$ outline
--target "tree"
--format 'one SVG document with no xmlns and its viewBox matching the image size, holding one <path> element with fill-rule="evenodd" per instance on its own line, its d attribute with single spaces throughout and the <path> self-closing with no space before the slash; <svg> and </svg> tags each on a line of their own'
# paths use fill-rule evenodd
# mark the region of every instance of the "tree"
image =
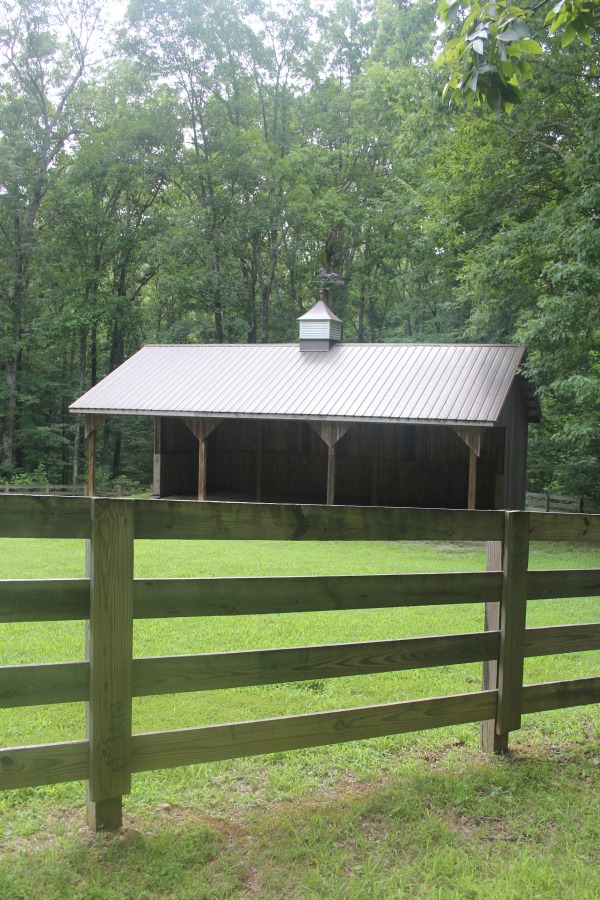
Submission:
<svg viewBox="0 0 600 900">
<path fill-rule="evenodd" d="M 558 52 L 554 35 L 561 36 L 560 46 L 564 49 L 577 39 L 590 49 L 600 30 L 600 0 L 542 0 L 529 7 L 518 7 L 505 0 L 480 0 L 466 4 L 459 0 L 443 0 L 437 8 L 441 23 L 452 26 L 447 30 L 443 48 L 437 63 L 449 67 L 450 75 L 445 90 L 450 92 L 453 99 L 486 103 L 498 114 L 509 111 L 522 100 L 520 83 L 533 77 L 532 59 L 547 52 Z M 581 71 L 584 77 L 600 79 L 600 72 Z"/>
<path fill-rule="evenodd" d="M 0 278 L 3 340 L 0 350 L 4 378 L 3 465 L 12 468 L 20 450 L 15 447 L 16 420 L 22 399 L 20 381 L 24 355 L 27 351 L 28 327 L 35 314 L 29 288 L 31 264 L 39 236 L 40 209 L 50 187 L 60 176 L 69 159 L 69 143 L 80 126 L 77 97 L 89 60 L 91 42 L 99 21 L 99 8 L 95 0 L 72 0 L 59 8 L 48 0 L 5 0 L 1 9 L 0 32 L 0 236 L 3 251 Z"/>
</svg>

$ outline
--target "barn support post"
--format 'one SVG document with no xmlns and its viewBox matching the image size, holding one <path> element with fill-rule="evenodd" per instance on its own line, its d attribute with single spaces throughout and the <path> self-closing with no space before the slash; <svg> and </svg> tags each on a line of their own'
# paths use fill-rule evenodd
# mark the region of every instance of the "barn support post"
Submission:
<svg viewBox="0 0 600 900">
<path fill-rule="evenodd" d="M 326 499 L 327 505 L 333 505 L 335 500 L 335 445 L 328 446 L 327 484 L 327 492 Z"/>
<path fill-rule="evenodd" d="M 478 426 L 453 426 L 453 429 L 458 436 L 469 449 L 468 491 L 467 498 L 467 509 L 476 509 L 477 493 L 477 467 L 478 459 L 481 454 L 483 434 L 483 429 Z"/>
<path fill-rule="evenodd" d="M 373 424 L 374 434 L 374 438 L 372 462 L 371 475 L 371 505 L 375 507 L 378 503 L 379 460 L 380 450 L 380 424 Z"/>
<path fill-rule="evenodd" d="M 206 498 L 206 466 L 207 460 L 206 439 L 199 440 L 198 451 L 198 478 L 197 499 L 203 502 Z"/>
<path fill-rule="evenodd" d="M 88 462 L 87 485 L 87 496 L 94 496 L 95 492 L 95 468 L 96 446 L 96 428 L 106 419 L 106 415 L 87 414 L 85 418 L 85 424 L 84 435 L 87 440 Z"/>
<path fill-rule="evenodd" d="M 161 418 L 156 416 L 154 426 L 154 443 L 153 466 L 153 480 L 152 489 L 154 497 L 157 498 L 161 496 L 161 455 L 162 451 L 161 440 Z"/>
<path fill-rule="evenodd" d="M 328 447 L 327 475 L 326 500 L 327 505 L 333 505 L 335 501 L 335 445 L 352 426 L 351 424 L 328 422 L 311 422 L 312 427 Z"/>
<path fill-rule="evenodd" d="M 219 424 L 223 420 L 215 418 L 203 418 L 181 417 L 183 422 L 198 439 L 198 476 L 197 499 L 203 502 L 206 498 L 207 470 L 207 449 L 206 440 Z"/>
<path fill-rule="evenodd" d="M 87 824 L 94 831 L 119 829 L 122 824 L 122 797 L 131 791 L 132 674 L 133 636 L 133 590 L 134 504 L 131 500 L 93 499 L 91 510 L 92 525 L 88 556 L 88 572 L 90 580 L 90 615 L 86 631 L 86 653 L 90 668 L 89 698 L 86 719 L 89 748 L 89 778 L 87 786 Z"/>
<path fill-rule="evenodd" d="M 478 456 L 473 449 L 470 448 L 469 469 L 468 496 L 468 509 L 476 509 L 477 481 L 477 466 Z"/>
<path fill-rule="evenodd" d="M 256 448 L 256 474 L 255 497 L 256 502 L 261 502 L 262 498 L 263 464 L 264 429 L 264 424 L 260 419 L 257 423 Z"/>
<path fill-rule="evenodd" d="M 96 432 L 94 428 L 90 433 L 88 439 L 87 452 L 88 460 L 87 483 L 87 496 L 94 496 L 95 490 L 95 466 L 96 444 Z"/>
</svg>

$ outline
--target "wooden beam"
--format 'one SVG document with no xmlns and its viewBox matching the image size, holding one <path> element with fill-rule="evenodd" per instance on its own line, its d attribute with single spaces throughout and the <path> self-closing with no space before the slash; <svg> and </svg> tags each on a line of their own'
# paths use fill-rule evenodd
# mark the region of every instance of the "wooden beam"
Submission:
<svg viewBox="0 0 600 900">
<path fill-rule="evenodd" d="M 470 450 L 468 487 L 468 509 L 472 510 L 476 508 L 477 474 L 477 464 L 478 456 L 471 448 Z"/>
<path fill-rule="evenodd" d="M 61 743 L 4 749 L 0 751 L 0 790 L 39 786 L 71 781 L 82 780 L 88 777 L 89 767 L 89 746 L 87 740 Z"/>
<path fill-rule="evenodd" d="M 0 708 L 14 708 L 26 706 L 85 701 L 89 700 L 89 663 L 83 662 L 60 663 L 8 666 L 0 666 Z"/>
<path fill-rule="evenodd" d="M 600 596 L 600 571 L 596 569 L 577 569 L 573 570 L 553 570 L 529 571 L 527 577 L 527 600 L 550 599 L 562 599 L 576 597 L 591 597 Z"/>
<path fill-rule="evenodd" d="M 263 464 L 264 427 L 263 421 L 259 420 L 256 424 L 257 431 L 256 438 L 256 474 L 255 497 L 256 502 L 261 502 L 262 498 Z"/>
<path fill-rule="evenodd" d="M 591 651 L 600 649 L 600 624 L 588 624 L 541 627 L 526 630 L 525 635 L 524 653 L 526 657 L 551 655 L 576 652 Z"/>
<path fill-rule="evenodd" d="M 326 495 L 326 501 L 327 505 L 333 505 L 335 501 L 335 453 L 334 449 L 335 445 L 344 434 L 352 427 L 352 423 L 320 422 L 310 422 L 311 426 L 324 442 L 328 448 L 327 482 Z"/>
<path fill-rule="evenodd" d="M 478 541 L 501 540 L 504 532 L 504 516 L 500 510 L 467 510 L 337 506 L 329 509 L 322 505 L 236 503 L 213 503 L 195 504 L 184 501 L 135 499 L 130 501 L 135 507 L 135 535 L 137 539 L 164 539 L 167 534 L 171 539 L 268 540 L 389 540 L 394 541 L 411 540 Z M 22 501 L 22 497 L 0 497 L 0 534 L 12 536 L 11 532 L 2 531 L 2 507 L 11 500 Z M 54 498 L 35 498 L 39 503 L 51 502 Z M 573 514 L 562 519 L 579 518 Z M 65 504 L 67 500 L 61 498 L 58 502 Z M 553 516 L 541 512 L 539 516 Z"/>
<path fill-rule="evenodd" d="M 477 457 L 479 457 L 481 453 L 481 448 L 484 429 L 479 426 L 453 426 L 453 430 Z"/>
<path fill-rule="evenodd" d="M 375 737 L 478 721 L 489 718 L 495 708 L 496 694 L 492 691 L 404 702 L 263 720 L 135 735 L 132 740 L 132 765 L 135 772 L 318 746 L 341 743 L 371 737 Z"/>
<path fill-rule="evenodd" d="M 197 498 L 200 502 L 206 500 L 206 472 L 207 458 L 206 439 L 199 440 L 198 449 L 198 481 Z"/>
<path fill-rule="evenodd" d="M 530 517 L 530 540 L 551 541 L 565 541 L 600 542 L 600 514 L 570 514 L 547 512 L 531 512 Z"/>
<path fill-rule="evenodd" d="M 152 487 L 153 495 L 157 498 L 161 496 L 161 455 L 162 451 L 161 442 L 161 421 L 160 417 L 156 416 L 154 426 L 154 444 L 153 467 L 153 482 Z"/>
<path fill-rule="evenodd" d="M 218 426 L 223 420 L 219 418 L 199 417 L 181 417 L 181 420 L 197 438 L 199 442 L 198 453 L 198 479 L 197 498 L 200 502 L 206 500 L 207 458 L 207 452 L 206 439 Z"/>
<path fill-rule="evenodd" d="M 502 572 L 474 572 L 466 573 L 379 575 L 265 577 L 235 578 L 135 579 L 134 584 L 134 618 L 153 618 L 248 615 L 309 612 L 333 610 L 410 607 L 500 601 L 502 587 Z"/>
<path fill-rule="evenodd" d="M 85 420 L 84 437 L 87 439 L 108 416 L 104 414 L 86 414 Z"/>
<path fill-rule="evenodd" d="M 505 517 L 505 534 L 503 550 L 503 590 L 500 619 L 501 642 L 498 669 L 498 706 L 496 718 L 496 735 L 508 739 L 508 733 L 521 727 L 521 704 L 523 685 L 524 653 L 526 616 L 526 596 L 529 547 L 530 514 L 523 512 L 506 512 Z"/>
<path fill-rule="evenodd" d="M 475 662 L 498 655 L 500 632 L 447 636 L 302 647 L 166 657 L 133 659 L 133 693 L 134 697 L 195 691 L 218 690 L 228 688 L 360 675 Z M 11 700 L 10 706 L 25 705 Z M 53 691 L 49 688 L 47 693 L 52 699 Z M 32 689 L 26 696 L 33 695 Z"/>
<path fill-rule="evenodd" d="M 333 505 L 335 501 L 335 445 L 328 446 L 327 484 L 326 495 L 326 501 L 327 505 Z"/>
<path fill-rule="evenodd" d="M 533 713 L 542 711 L 567 708 L 600 702 L 600 677 L 590 677 L 592 678 L 577 679 L 568 681 L 545 683 L 523 686 L 523 713 Z"/>
<path fill-rule="evenodd" d="M 96 445 L 96 433 L 95 429 L 90 431 L 87 441 L 87 457 L 88 461 L 87 472 L 87 483 L 86 492 L 88 497 L 93 497 L 95 492 L 95 467 Z"/>
<path fill-rule="evenodd" d="M 132 661 L 133 649 L 133 566 L 134 504 L 129 500 L 95 499 L 92 505 L 92 535 L 89 560 L 90 584 L 90 616 L 86 640 L 90 671 L 89 700 L 87 711 L 87 728 L 90 751 L 87 812 L 89 826 L 94 829 L 112 829 L 120 827 L 122 795 L 131 792 Z"/>
<path fill-rule="evenodd" d="M 331 449 L 352 427 L 352 423 L 346 423 L 328 422 L 325 421 L 321 422 L 309 422 L 313 429 L 326 444 Z"/>
<path fill-rule="evenodd" d="M 481 722 L 480 732 L 481 746 L 483 751 L 487 753 L 504 753 L 509 745 L 507 735 L 500 736 L 496 734 L 494 718 Z M 502 541 L 494 541 L 487 544 L 487 552 L 486 569 L 488 573 L 501 574 L 502 566 Z M 488 599 L 485 605 L 484 624 L 484 631 L 497 631 L 500 627 L 500 601 Z M 482 690 L 497 690 L 498 678 L 498 658 L 483 662 Z"/>
<path fill-rule="evenodd" d="M 0 496 L 0 537 L 55 538 L 72 538 L 83 539 L 89 537 L 91 532 L 90 508 L 92 500 L 84 497 L 75 497 L 20 495 L 13 494 Z"/>
<path fill-rule="evenodd" d="M 24 579 L 22 580 L 0 580 L 0 623 L 13 622 L 27 622 L 85 620 L 89 618 L 89 579 Z"/>
<path fill-rule="evenodd" d="M 378 424 L 373 424 L 372 427 L 374 435 L 371 476 L 371 505 L 375 507 L 378 503 L 378 491 L 379 469 L 380 441 L 380 430 L 381 426 Z"/>
<path fill-rule="evenodd" d="M 181 419 L 191 432 L 196 436 L 199 441 L 204 441 L 218 426 L 223 420 L 219 418 L 199 417 L 181 417 Z"/>
<path fill-rule="evenodd" d="M 108 417 L 104 414 L 86 414 L 85 421 L 84 435 L 88 443 L 88 465 L 87 496 L 93 496 L 95 492 L 95 467 L 96 445 L 96 433 L 97 427 Z"/>
</svg>

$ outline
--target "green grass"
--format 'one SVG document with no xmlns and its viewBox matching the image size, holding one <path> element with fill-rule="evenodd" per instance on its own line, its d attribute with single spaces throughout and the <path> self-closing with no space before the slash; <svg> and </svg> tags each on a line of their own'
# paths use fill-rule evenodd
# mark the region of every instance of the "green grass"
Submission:
<svg viewBox="0 0 600 900">
<path fill-rule="evenodd" d="M 118 837 L 92 836 L 82 827 L 83 785 L 69 784 L 0 794 L 0 897 L 344 897 L 593 897 L 600 896 L 598 778 L 600 771 L 600 705 L 527 716 L 522 729 L 511 736 L 515 754 L 504 759 L 486 759 L 478 752 L 478 727 L 474 725 L 134 776 L 133 792 L 125 801 L 128 831 Z M 456 571 L 482 570 L 485 565 L 485 547 L 463 544 L 179 542 L 137 542 L 136 575 L 146 577 Z M 135 624 L 135 655 L 156 655 L 378 639 L 477 630 L 482 628 L 482 608 L 466 606 L 251 617 L 141 621 Z M 477 690 L 480 683 L 480 664 L 400 673 L 141 699 L 134 702 L 134 730 L 144 731 L 265 717 Z M 3 665 L 84 658 L 84 631 L 82 623 L 0 625 Z M 81 577 L 85 570 L 83 542 L 4 540 L 0 542 L 0 577 Z M 0 744 L 6 746 L 83 738 L 85 731 L 82 703 L 0 711 Z M 598 675 L 600 652 L 531 659 L 526 664 L 527 682 Z M 597 598 L 530 603 L 528 625 L 599 621 Z M 600 568 L 600 551 L 578 546 L 533 545 L 531 568 Z"/>
</svg>

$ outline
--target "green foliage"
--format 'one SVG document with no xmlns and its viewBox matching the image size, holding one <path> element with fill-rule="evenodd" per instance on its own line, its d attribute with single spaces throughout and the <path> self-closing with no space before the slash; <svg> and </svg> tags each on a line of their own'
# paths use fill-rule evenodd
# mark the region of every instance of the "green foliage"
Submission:
<svg viewBox="0 0 600 900">
<path fill-rule="evenodd" d="M 548 47 L 548 40 L 556 33 L 562 34 L 561 45 L 565 49 L 576 37 L 587 47 L 592 47 L 592 35 L 600 31 L 600 4 L 595 0 L 560 0 L 550 8 L 542 22 L 548 34 L 539 36 L 542 43 L 531 36 L 540 32 L 539 14 L 549 6 L 548 2 L 537 3 L 530 7 L 519 7 L 502 0 L 483 2 L 464 3 L 460 0 L 442 0 L 437 9 L 441 23 L 452 26 L 436 64 L 449 66 L 450 76 L 445 88 L 456 101 L 466 98 L 470 102 L 487 103 L 497 115 L 509 111 L 523 99 L 519 85 L 525 80 L 533 77 L 531 58 L 542 55 Z"/>
<path fill-rule="evenodd" d="M 599 53 L 591 5 L 577 2 L 528 10 L 502 4 L 448 4 L 439 10 L 447 25 L 443 56 L 454 66 L 455 90 L 474 101 L 464 113 L 444 101 L 435 8 L 428 0 L 339 3 L 322 11 L 306 0 L 291 0 L 284 8 L 222 0 L 218 4 L 158 2 L 129 4 L 126 27 L 115 37 L 98 30 L 93 6 L 82 4 L 84 31 L 64 29 L 55 6 L 40 1 L 4 4 L 0 22 L 5 38 L 0 68 L 0 407 L 4 477 L 42 465 L 52 483 L 81 481 L 86 467 L 82 423 L 67 413 L 69 403 L 146 342 L 296 341 L 298 316 L 320 297 L 319 269 L 338 272 L 344 281 L 326 297 L 343 319 L 347 341 L 526 341 L 530 346 L 528 365 L 540 392 L 546 422 L 531 444 L 531 487 L 594 496 L 598 483 L 597 263 Z M 150 479 L 152 433 L 148 422 L 108 419 L 99 431 L 98 463 L 109 482 L 124 477 L 145 485 Z M 493 118 L 483 104 L 505 109 L 530 73 L 535 75 L 510 117 Z M 90 66 L 105 49 L 111 53 L 101 66 Z"/>
</svg>

